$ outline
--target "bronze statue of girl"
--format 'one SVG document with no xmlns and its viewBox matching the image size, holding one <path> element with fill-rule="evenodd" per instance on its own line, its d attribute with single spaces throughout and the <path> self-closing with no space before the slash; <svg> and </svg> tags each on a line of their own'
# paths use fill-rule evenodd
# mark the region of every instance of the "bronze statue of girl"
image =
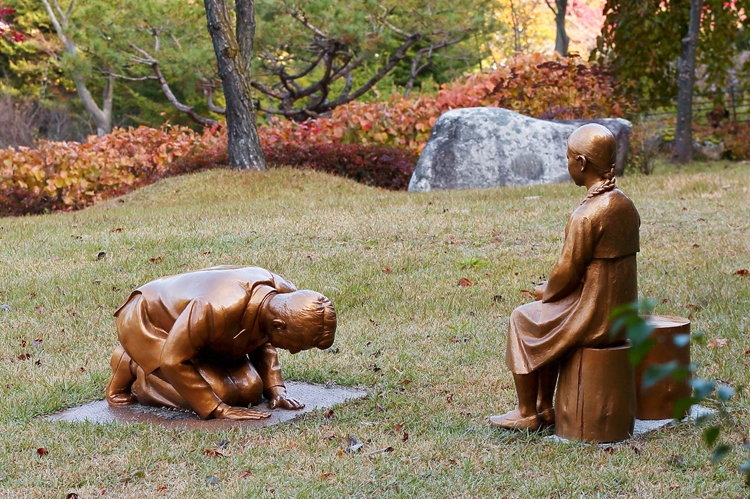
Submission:
<svg viewBox="0 0 750 499">
<path fill-rule="evenodd" d="M 610 131 L 601 125 L 588 124 L 579 128 L 569 136 L 567 154 L 569 172 L 576 185 L 587 187 L 587 195 L 570 217 L 566 227 L 562 253 L 547 280 L 535 288 L 536 301 L 516 308 L 511 315 L 507 339 L 506 364 L 512 372 L 518 396 L 518 408 L 505 414 L 491 417 L 490 424 L 504 428 L 537 430 L 540 426 L 554 424 L 553 396 L 557 379 L 559 362 L 576 348 L 609 346 L 625 341 L 622 336 L 611 337 L 609 333 L 610 315 L 613 307 L 637 300 L 637 277 L 636 254 L 639 250 L 639 215 L 632 201 L 615 186 L 614 167 L 616 152 L 616 140 Z"/>
</svg>

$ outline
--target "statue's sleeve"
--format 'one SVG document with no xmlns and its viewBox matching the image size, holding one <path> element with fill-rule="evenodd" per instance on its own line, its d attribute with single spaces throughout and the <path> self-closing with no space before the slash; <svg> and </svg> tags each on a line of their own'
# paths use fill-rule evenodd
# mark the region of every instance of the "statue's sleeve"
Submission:
<svg viewBox="0 0 750 499">
<path fill-rule="evenodd" d="M 290 293 L 298 290 L 297 289 L 296 286 L 282 277 L 278 275 L 272 273 L 274 284 L 275 289 L 280 293 Z"/>
<path fill-rule="evenodd" d="M 216 314 L 208 301 L 202 298 L 197 298 L 192 301 L 180 315 L 169 332 L 161 354 L 160 369 L 174 388 L 203 419 L 207 418 L 218 406 L 222 402 L 198 371 L 191 359 L 195 358 L 203 347 L 214 340 L 222 327 L 220 314 Z"/>
<path fill-rule="evenodd" d="M 565 238 L 561 255 L 550 274 L 543 298 L 543 302 L 552 302 L 557 301 L 569 295 L 580 285 L 588 265 L 591 261 L 596 243 L 596 238 L 590 221 L 587 216 L 571 216 L 565 231 Z"/>
<path fill-rule="evenodd" d="M 258 372 L 263 382 L 264 392 L 265 397 L 270 399 L 269 389 L 275 387 L 284 386 L 279 362 L 277 352 L 274 346 L 269 343 L 265 343 L 258 348 L 249 355 L 250 360 Z"/>
</svg>

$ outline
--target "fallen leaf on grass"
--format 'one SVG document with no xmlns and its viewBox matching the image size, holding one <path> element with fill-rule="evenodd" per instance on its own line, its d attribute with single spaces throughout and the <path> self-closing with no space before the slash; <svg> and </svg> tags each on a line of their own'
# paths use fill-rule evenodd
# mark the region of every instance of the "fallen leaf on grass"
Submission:
<svg viewBox="0 0 750 499">
<path fill-rule="evenodd" d="M 156 492 L 161 492 L 166 491 L 168 487 L 166 486 L 161 485 L 156 487 Z"/>
<path fill-rule="evenodd" d="M 403 425 L 398 423 L 394 425 L 394 431 L 397 432 L 401 432 L 402 428 L 403 430 Z"/>
<path fill-rule="evenodd" d="M 523 298 L 534 298 L 534 294 L 531 291 L 527 290 L 521 290 L 520 292 Z"/>
<path fill-rule="evenodd" d="M 36 452 L 40 457 L 43 456 L 47 455 L 49 452 L 48 450 L 43 447 L 39 447 L 41 448 L 37 448 Z"/>
<path fill-rule="evenodd" d="M 347 439 L 347 448 L 343 450 L 348 453 L 354 453 L 359 451 L 364 445 L 364 443 L 358 440 L 357 437 L 349 435 Z"/>
<path fill-rule="evenodd" d="M 383 273 L 386 274 L 390 274 L 392 273 L 392 269 L 388 266 L 387 266 L 383 269 Z"/>
<path fill-rule="evenodd" d="M 746 276 L 750 275 L 750 270 L 746 269 L 739 269 L 736 273 L 736 275 L 745 276 Z"/>
<path fill-rule="evenodd" d="M 376 411 L 381 412 L 385 410 L 379 403 L 376 403 Z"/>
<path fill-rule="evenodd" d="M 320 478 L 323 479 L 328 478 L 334 475 L 330 472 L 325 472 L 321 474 Z"/>
<path fill-rule="evenodd" d="M 711 340 L 707 343 L 707 347 L 710 348 L 721 348 L 727 346 L 728 342 L 728 338 L 716 338 Z"/>
<path fill-rule="evenodd" d="M 463 287 L 469 287 L 473 285 L 472 281 L 466 278 L 460 278 L 458 282 L 458 286 Z"/>
<path fill-rule="evenodd" d="M 493 296 L 493 302 L 500 302 L 502 299 L 502 295 L 498 294 Z"/>
<path fill-rule="evenodd" d="M 226 457 L 221 452 L 216 449 L 205 449 L 204 451 L 204 455 L 215 458 L 222 457 Z"/>
<path fill-rule="evenodd" d="M 87 369 L 84 367 L 80 367 L 80 371 L 83 373 L 87 372 Z"/>
<path fill-rule="evenodd" d="M 149 262 L 156 264 L 158 264 L 162 263 L 163 259 L 161 256 L 157 256 L 159 257 L 149 258 Z"/>
<path fill-rule="evenodd" d="M 36 306 L 35 309 L 38 313 L 42 313 L 44 312 L 44 308 L 41 306 Z"/>
<path fill-rule="evenodd" d="M 402 439 L 402 442 L 406 442 L 409 438 L 409 434 L 406 432 L 404 432 L 401 439 Z"/>
<path fill-rule="evenodd" d="M 693 243 L 692 248 L 696 249 L 700 247 L 701 246 L 697 244 L 694 244 Z"/>
<path fill-rule="evenodd" d="M 331 409 L 325 414 L 325 418 L 330 419 L 334 417 L 334 413 L 335 414 L 333 409 Z"/>
<path fill-rule="evenodd" d="M 100 251 L 97 255 L 97 260 L 102 260 L 102 259 L 106 258 L 107 254 L 105 251 Z"/>
<path fill-rule="evenodd" d="M 238 475 L 238 478 L 243 479 L 247 478 L 252 476 L 252 472 L 251 472 L 247 470 L 242 472 Z"/>
<path fill-rule="evenodd" d="M 211 254 L 213 252 L 209 251 L 204 251 L 200 254 L 203 256 L 206 256 Z"/>
<path fill-rule="evenodd" d="M 91 284 L 95 285 L 99 285 L 101 284 L 101 280 L 98 279 L 91 282 L 93 283 Z"/>
<path fill-rule="evenodd" d="M 69 493 L 65 496 L 66 498 L 67 499 L 79 499 L 79 495 L 75 493 Z"/>
<path fill-rule="evenodd" d="M 113 229 L 112 228 L 111 232 L 116 233 L 122 232 L 124 230 L 120 227 L 118 227 Z"/>
<path fill-rule="evenodd" d="M 451 341 L 453 343 L 464 343 L 470 341 L 471 338 L 469 337 L 453 337 Z"/>
<path fill-rule="evenodd" d="M 669 464 L 681 467 L 685 465 L 685 463 L 684 458 L 678 455 L 672 455 L 668 460 Z"/>
<path fill-rule="evenodd" d="M 389 446 L 381 449 L 376 450 L 367 454 L 368 456 L 372 456 L 383 453 L 393 452 L 394 448 Z"/>
</svg>

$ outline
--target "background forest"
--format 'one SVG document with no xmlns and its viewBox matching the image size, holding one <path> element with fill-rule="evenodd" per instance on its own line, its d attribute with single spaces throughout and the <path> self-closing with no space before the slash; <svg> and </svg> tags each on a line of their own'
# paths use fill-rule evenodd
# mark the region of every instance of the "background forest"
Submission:
<svg viewBox="0 0 750 499">
<path fill-rule="evenodd" d="M 254 2 L 254 23 L 237 41 L 254 39 L 248 62 L 248 95 L 257 114 L 259 161 L 243 167 L 264 168 L 266 163 L 305 166 L 342 174 L 379 186 L 402 189 L 438 115 L 452 108 L 476 106 L 505 107 L 538 119 L 625 117 L 634 122 L 631 166 L 649 174 L 659 153 L 687 162 L 694 151 L 709 158 L 747 159 L 750 155 L 747 99 L 748 21 L 745 0 L 681 0 L 632 2 L 625 0 L 409 0 L 403 1 L 261 0 Z M 239 167 L 230 144 L 227 157 L 225 118 L 227 104 L 210 32 L 206 27 L 206 6 L 219 6 L 229 26 L 236 18 L 223 0 L 134 0 L 4 0 L 0 12 L 0 150 L 1 173 L 0 212 L 14 214 L 81 207 L 167 175 L 226 164 Z M 371 158 L 394 157 L 386 167 Z M 371 147 L 390 148 L 385 156 Z"/>
</svg>

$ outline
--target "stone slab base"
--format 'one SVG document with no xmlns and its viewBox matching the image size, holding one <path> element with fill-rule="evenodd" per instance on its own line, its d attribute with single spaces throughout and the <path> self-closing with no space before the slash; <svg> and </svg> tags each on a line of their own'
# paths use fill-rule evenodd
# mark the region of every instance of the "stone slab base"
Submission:
<svg viewBox="0 0 750 499">
<path fill-rule="evenodd" d="M 270 410 L 266 401 L 253 408 L 272 413 L 270 417 L 262 420 L 252 421 L 203 420 L 193 412 L 135 405 L 123 407 L 110 407 L 104 399 L 68 409 L 45 418 L 50 421 L 82 422 L 86 421 L 99 424 L 120 423 L 148 423 L 170 428 L 217 430 L 239 427 L 244 428 L 259 428 L 293 420 L 301 415 L 317 409 L 326 409 L 349 400 L 358 399 L 367 395 L 366 391 L 340 387 L 332 387 L 290 381 L 286 384 L 288 395 L 304 403 L 306 407 L 297 411 L 280 409 Z"/>
<path fill-rule="evenodd" d="M 672 423 L 673 419 L 651 420 L 642 420 L 636 419 L 632 438 L 636 438 L 651 432 L 655 431 Z M 692 405 L 688 414 L 682 421 L 695 420 L 701 417 L 715 415 L 718 411 L 698 405 Z M 543 440 L 552 441 L 558 443 L 569 443 L 574 441 L 559 437 L 555 435 L 551 435 L 543 438 Z M 613 443 L 604 443 L 596 444 L 604 447 L 608 447 L 626 443 L 633 439 L 629 439 L 624 441 Z"/>
</svg>

